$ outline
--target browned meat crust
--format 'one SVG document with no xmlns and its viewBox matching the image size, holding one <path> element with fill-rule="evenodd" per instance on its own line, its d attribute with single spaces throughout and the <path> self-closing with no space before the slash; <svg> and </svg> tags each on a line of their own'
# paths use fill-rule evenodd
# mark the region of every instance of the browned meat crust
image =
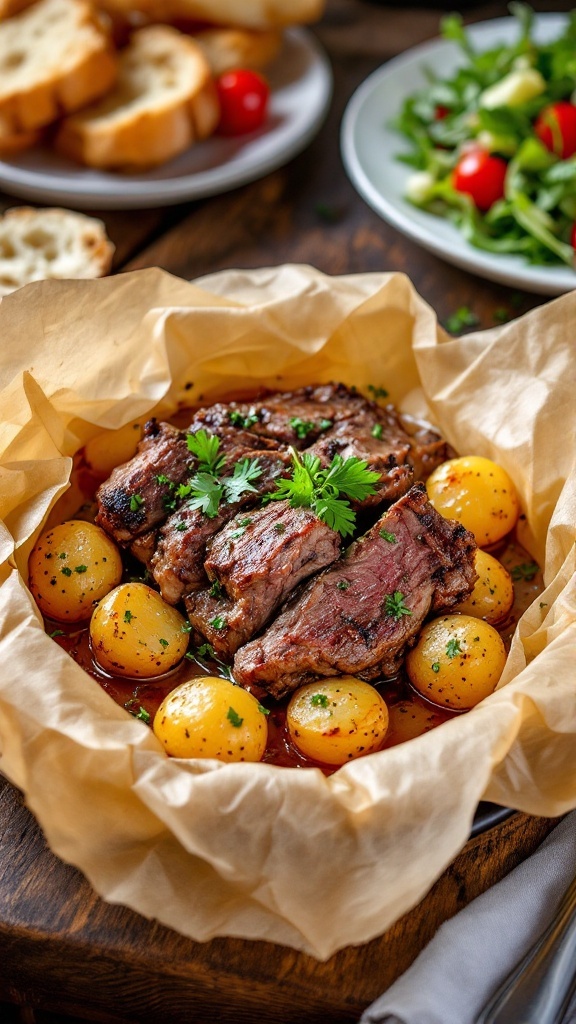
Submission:
<svg viewBox="0 0 576 1024">
<path fill-rule="evenodd" d="M 120 544 L 126 544 L 149 531 L 167 516 L 166 500 L 169 490 L 157 479 L 164 476 L 176 484 L 182 482 L 188 474 L 191 455 L 188 449 L 185 434 L 168 423 L 158 423 L 154 418 L 145 424 L 143 437 L 138 446 L 137 453 L 130 461 L 115 468 L 109 478 L 97 490 L 96 497 L 99 507 L 95 521 Z"/>
<path fill-rule="evenodd" d="M 196 633 L 210 642 L 220 659 L 229 660 L 241 644 L 245 643 L 263 627 L 284 600 L 301 581 L 333 562 L 339 556 L 340 536 L 319 519 L 309 508 L 292 508 L 286 501 L 275 501 L 247 515 L 238 515 L 214 536 L 208 545 L 205 567 L 212 586 L 185 599 L 188 617 Z"/>
<path fill-rule="evenodd" d="M 333 565 L 310 581 L 293 597 L 264 635 L 241 648 L 236 654 L 233 671 L 236 681 L 258 692 L 266 691 L 277 698 L 318 677 L 349 673 L 368 680 L 393 677 L 407 648 L 414 643 L 423 622 L 432 607 L 438 610 L 450 608 L 469 594 L 476 579 L 473 536 L 459 524 L 442 518 L 429 504 L 423 485 L 416 485 Z"/>
<path fill-rule="evenodd" d="M 260 501 L 262 495 L 274 489 L 276 481 L 290 472 L 290 453 L 257 448 L 258 444 L 267 445 L 267 440 L 249 436 L 248 441 L 255 447 L 248 448 L 243 445 L 234 448 L 230 446 L 227 453 L 227 464 L 246 458 L 257 458 L 261 475 L 253 481 L 254 491 L 244 493 L 239 500 L 231 504 L 222 504 L 216 516 L 210 519 L 200 511 L 188 507 L 185 503 L 172 515 L 160 529 L 156 551 L 151 561 L 151 570 L 164 598 L 168 603 L 177 604 L 184 596 L 206 585 L 207 580 L 204 564 L 207 543 L 241 509 L 248 509 Z"/>
</svg>

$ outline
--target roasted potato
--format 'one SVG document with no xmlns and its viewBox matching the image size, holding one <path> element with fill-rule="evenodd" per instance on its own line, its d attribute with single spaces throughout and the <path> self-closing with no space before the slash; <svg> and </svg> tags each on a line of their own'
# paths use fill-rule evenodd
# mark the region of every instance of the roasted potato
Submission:
<svg viewBox="0 0 576 1024">
<path fill-rule="evenodd" d="M 123 569 L 119 549 L 104 531 L 92 523 L 79 520 L 70 520 L 44 532 L 39 538 L 29 558 L 29 587 L 40 609 L 45 616 L 61 621 L 79 622 L 89 619 L 96 604 L 120 582 Z"/>
<path fill-rule="evenodd" d="M 341 676 L 322 680 L 303 686 L 294 693 L 287 708 L 287 722 L 290 736 L 294 744 L 301 752 L 319 762 L 331 765 L 341 765 L 354 758 L 379 749 L 385 737 L 389 719 L 387 706 L 377 690 L 369 684 L 351 676 Z"/>
<path fill-rule="evenodd" d="M 182 660 L 188 645 L 188 633 L 186 629 L 186 621 L 177 609 L 167 604 L 156 591 L 142 583 L 126 583 L 117 587 L 103 599 L 93 613 L 90 624 L 90 638 L 94 656 L 99 665 L 110 674 L 126 677 L 141 678 L 154 677 L 167 672 Z"/>
</svg>

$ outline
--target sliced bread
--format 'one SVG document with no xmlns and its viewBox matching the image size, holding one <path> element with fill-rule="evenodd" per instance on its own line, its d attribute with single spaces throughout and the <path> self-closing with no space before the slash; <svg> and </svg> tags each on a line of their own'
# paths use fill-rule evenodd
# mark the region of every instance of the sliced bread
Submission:
<svg viewBox="0 0 576 1024">
<path fill-rule="evenodd" d="M 110 37 L 93 5 L 87 0 L 39 0 L 35 4 L 16 15 L 0 22 L 0 135 L 7 136 L 28 132 L 49 124 L 63 113 L 74 111 L 108 91 L 115 79 L 117 61 Z"/>
<path fill-rule="evenodd" d="M 100 101 L 63 120 L 55 138 L 55 146 L 64 155 L 92 167 L 126 170 L 143 169 L 165 162 L 213 132 L 219 120 L 219 102 L 209 65 L 199 45 L 177 30 L 167 26 L 155 25 L 135 30 L 128 45 L 120 54 L 118 81 L 113 90 Z"/>
<path fill-rule="evenodd" d="M 99 220 L 79 213 L 57 208 L 36 209 L 29 207 L 16 207 L 8 210 L 0 218 L 0 296 L 5 295 L 30 282 L 50 278 L 94 278 L 105 276 L 110 270 L 115 247 L 107 236 L 104 224 Z"/>
<path fill-rule="evenodd" d="M 36 0 L 0 0 L 0 21 L 17 13 L 18 13 L 26 7 L 30 6 Z"/>
<path fill-rule="evenodd" d="M 207 58 L 213 74 L 216 77 L 230 70 L 241 68 L 259 70 L 267 66 L 279 53 L 282 42 L 282 32 L 276 29 L 258 30 L 239 28 L 223 28 L 205 29 L 194 33 L 194 38 L 200 45 Z"/>
</svg>

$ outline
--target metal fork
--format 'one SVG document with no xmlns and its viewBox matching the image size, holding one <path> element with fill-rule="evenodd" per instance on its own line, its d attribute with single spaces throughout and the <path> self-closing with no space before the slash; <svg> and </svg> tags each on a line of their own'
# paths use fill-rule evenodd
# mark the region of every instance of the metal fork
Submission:
<svg viewBox="0 0 576 1024">
<path fill-rule="evenodd" d="M 476 1020 L 476 1024 L 561 1024 L 570 999 L 576 987 L 576 878 L 566 891 L 550 924 L 493 995 Z"/>
</svg>

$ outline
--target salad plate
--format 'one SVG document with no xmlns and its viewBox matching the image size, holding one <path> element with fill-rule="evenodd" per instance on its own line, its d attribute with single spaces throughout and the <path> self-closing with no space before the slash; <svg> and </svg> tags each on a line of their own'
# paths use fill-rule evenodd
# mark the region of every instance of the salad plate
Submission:
<svg viewBox="0 0 576 1024">
<path fill-rule="evenodd" d="M 406 140 L 391 126 L 405 100 L 428 83 L 427 71 L 431 70 L 442 78 L 448 78 L 467 60 L 455 42 L 438 38 L 418 46 L 392 60 L 369 76 L 351 98 L 344 114 L 341 131 L 341 154 L 347 174 L 360 195 L 381 217 L 406 236 L 448 262 L 490 280 L 535 293 L 557 295 L 573 290 L 576 286 L 576 271 L 565 265 L 530 265 L 520 256 L 489 252 L 472 247 L 452 222 L 413 205 L 405 197 L 406 182 L 413 171 L 398 159 L 407 149 Z M 519 31 L 517 18 L 510 17 L 474 24 L 466 29 L 471 44 L 479 51 L 515 41 Z M 566 26 L 566 15 L 542 14 L 535 17 L 532 37 L 539 43 L 555 40 Z"/>
<path fill-rule="evenodd" d="M 282 51 L 266 73 L 271 89 L 270 111 L 267 126 L 248 135 L 233 137 L 212 137 L 192 147 L 178 157 L 150 171 L 136 174 L 121 174 L 84 167 L 57 154 L 47 147 L 35 147 L 0 162 L 0 190 L 32 201 L 52 203 L 84 209 L 130 209 L 169 205 L 219 194 L 254 180 L 281 166 L 306 147 L 318 131 L 327 112 L 332 92 L 332 76 L 328 59 L 314 37 L 306 29 L 294 28 L 286 31 Z"/>
</svg>

